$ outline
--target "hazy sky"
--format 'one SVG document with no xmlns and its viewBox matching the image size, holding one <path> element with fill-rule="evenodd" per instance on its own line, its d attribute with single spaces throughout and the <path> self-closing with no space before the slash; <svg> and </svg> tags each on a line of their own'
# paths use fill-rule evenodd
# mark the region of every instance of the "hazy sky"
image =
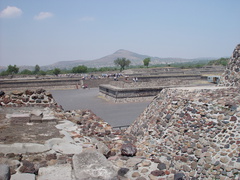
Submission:
<svg viewBox="0 0 240 180">
<path fill-rule="evenodd" d="M 236 45 L 240 43 L 240 0 L 0 0 L 0 66 L 15 65 L 46 65 L 54 63 L 58 61 L 75 60 L 93 60 L 111 54 L 120 49 L 124 49 L 141 54 L 160 57 L 177 57 L 186 58 L 209 57 L 220 57 L 231 56 L 232 52 Z"/>
</svg>

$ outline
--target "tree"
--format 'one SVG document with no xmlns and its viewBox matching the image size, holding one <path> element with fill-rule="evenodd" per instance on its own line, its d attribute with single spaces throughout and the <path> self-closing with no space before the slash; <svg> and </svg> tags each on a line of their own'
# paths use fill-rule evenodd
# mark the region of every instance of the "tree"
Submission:
<svg viewBox="0 0 240 180">
<path fill-rule="evenodd" d="M 58 76 L 59 73 L 60 75 L 61 70 L 59 68 L 55 68 L 53 71 L 53 74 L 57 76 Z"/>
<path fill-rule="evenodd" d="M 46 75 L 46 72 L 42 70 L 41 70 L 37 73 L 40 75 Z"/>
<path fill-rule="evenodd" d="M 125 58 L 117 58 L 114 62 L 115 65 L 120 66 L 120 71 L 124 70 L 126 66 L 127 68 L 131 63 L 131 61 Z"/>
<path fill-rule="evenodd" d="M 19 68 L 15 65 L 13 65 L 15 66 L 9 65 L 7 71 L 9 74 L 17 74 L 19 72 Z"/>
<path fill-rule="evenodd" d="M 228 62 L 229 62 L 229 58 L 220 58 L 220 59 L 209 61 L 208 65 L 218 65 L 227 66 Z"/>
<path fill-rule="evenodd" d="M 36 65 L 33 73 L 36 74 L 38 74 L 40 70 L 40 66 L 38 65 Z"/>
<path fill-rule="evenodd" d="M 27 69 L 25 69 L 21 71 L 20 74 L 29 75 L 33 74 L 31 73 L 33 72 Z"/>
<path fill-rule="evenodd" d="M 86 66 L 82 65 L 81 66 L 73 67 L 72 69 L 72 73 L 86 73 L 88 69 Z"/>
<path fill-rule="evenodd" d="M 150 61 L 151 61 L 150 58 L 146 58 L 143 60 L 144 66 L 146 66 L 148 68 Z"/>
</svg>

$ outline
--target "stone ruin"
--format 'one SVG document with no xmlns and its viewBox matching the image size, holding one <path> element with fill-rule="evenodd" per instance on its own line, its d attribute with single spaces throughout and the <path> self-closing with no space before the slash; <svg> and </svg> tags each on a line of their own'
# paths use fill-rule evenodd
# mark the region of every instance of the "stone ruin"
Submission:
<svg viewBox="0 0 240 180">
<path fill-rule="evenodd" d="M 226 69 L 222 76 L 222 84 L 226 86 L 240 86 L 240 44 L 238 44 L 234 50 L 231 58 L 230 59 Z"/>
<path fill-rule="evenodd" d="M 164 179 L 168 180 L 199 179 L 217 179 L 226 180 L 239 179 L 240 173 L 240 91 L 239 87 L 224 87 L 204 88 L 198 87 L 196 88 L 167 88 L 160 92 L 142 113 L 126 131 L 114 131 L 110 126 L 95 115 L 91 111 L 75 110 L 64 112 L 51 100 L 47 102 L 41 101 L 41 105 L 36 100 L 32 102 L 36 109 L 41 106 L 49 106 L 44 108 L 50 108 L 53 102 L 52 111 L 57 120 L 56 128 L 51 126 L 51 132 L 55 128 L 60 131 L 61 136 L 52 138 L 41 143 L 18 143 L 8 144 L 0 143 L 0 178 L 20 180 L 21 179 L 32 180 L 36 179 L 41 180 L 47 179 L 56 180 L 62 179 L 69 180 L 93 179 L 106 180 L 125 180 L 129 179 L 138 180 L 151 180 Z M 234 52 L 224 75 L 224 86 L 236 86 L 239 78 L 238 70 L 239 50 L 239 44 Z M 22 100 L 18 102 L 15 93 L 13 101 L 1 102 L 1 106 L 18 107 L 24 106 L 31 107 L 30 103 L 25 104 L 22 98 L 23 94 L 17 96 Z M 32 123 L 27 125 L 31 127 Z"/>
<path fill-rule="evenodd" d="M 240 90 L 235 88 L 230 89 L 220 88 L 218 89 L 200 89 L 196 90 L 180 89 L 165 89 L 159 94 L 132 125 L 128 128 L 127 133 L 134 135 L 137 139 L 135 144 L 138 150 L 137 156 L 146 157 L 154 162 L 159 162 L 158 168 L 156 172 L 160 177 L 172 179 L 168 175 L 174 172 L 182 173 L 186 179 L 238 179 L 240 168 L 240 159 L 239 155 L 240 147 Z"/>
<path fill-rule="evenodd" d="M 33 90 L 27 89 L 23 91 L 24 90 L 15 90 L 9 93 L 6 93 L 3 91 L 0 92 L 0 106 L 5 107 L 29 107 L 33 106 L 52 107 L 57 107 L 57 104 L 53 98 L 51 93 L 41 88 L 39 89 Z"/>
</svg>

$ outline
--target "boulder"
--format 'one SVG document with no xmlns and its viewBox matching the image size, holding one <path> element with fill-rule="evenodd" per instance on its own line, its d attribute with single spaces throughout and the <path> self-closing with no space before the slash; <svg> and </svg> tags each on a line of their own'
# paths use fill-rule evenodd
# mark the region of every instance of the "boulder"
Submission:
<svg viewBox="0 0 240 180">
<path fill-rule="evenodd" d="M 29 161 L 24 160 L 22 161 L 23 165 L 20 167 L 19 171 L 22 173 L 38 174 L 37 173 L 37 172 L 35 168 L 33 163 L 29 162 Z"/>
<path fill-rule="evenodd" d="M 0 96 L 6 95 L 5 94 L 5 92 L 4 91 L 0 91 Z"/>
<path fill-rule="evenodd" d="M 0 164 L 0 179 L 3 180 L 10 180 L 11 175 L 10 174 L 10 169 L 8 165 L 4 164 Z"/>
<path fill-rule="evenodd" d="M 45 90 L 41 88 L 39 90 L 38 88 L 35 92 L 37 93 L 35 94 L 40 94 L 45 92 L 47 90 Z"/>
<path fill-rule="evenodd" d="M 20 96 L 24 94 L 24 92 L 19 90 L 12 91 L 12 94 L 15 95 Z"/>
<path fill-rule="evenodd" d="M 174 180 L 184 180 L 185 178 L 185 177 L 184 173 L 177 173 L 175 174 L 174 175 Z"/>
<path fill-rule="evenodd" d="M 109 149 L 107 146 L 108 145 L 106 145 L 102 142 L 97 140 L 96 138 L 92 138 L 92 143 L 94 143 L 96 147 L 97 150 L 102 154 L 106 156 L 107 156 L 110 150 Z"/>
<path fill-rule="evenodd" d="M 126 173 L 130 170 L 127 168 L 120 168 L 118 171 L 118 175 L 120 176 L 124 176 L 126 174 L 128 174 Z"/>
<path fill-rule="evenodd" d="M 91 151 L 86 151 L 79 154 L 75 154 L 73 157 L 73 167 L 76 180 L 97 180 L 95 179 L 102 180 L 111 180 L 117 177 L 117 171 L 111 162 L 108 161 L 102 154 L 95 150 L 89 150 Z"/>
<path fill-rule="evenodd" d="M 37 109 L 36 109 L 32 111 L 31 110 L 30 117 L 30 122 L 42 122 L 43 112 L 41 110 Z"/>
<path fill-rule="evenodd" d="M 123 144 L 121 148 L 121 155 L 124 156 L 135 156 L 137 152 L 137 151 L 136 147 L 132 144 L 130 143 L 126 143 L 128 144 Z"/>
<path fill-rule="evenodd" d="M 26 91 L 25 89 L 25 94 L 27 95 L 31 95 L 35 92 L 34 91 L 27 89 Z"/>
</svg>

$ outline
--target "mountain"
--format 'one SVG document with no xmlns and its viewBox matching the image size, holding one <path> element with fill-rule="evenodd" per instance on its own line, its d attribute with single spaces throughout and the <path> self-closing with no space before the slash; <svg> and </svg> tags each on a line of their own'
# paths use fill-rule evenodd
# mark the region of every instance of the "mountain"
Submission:
<svg viewBox="0 0 240 180">
<path fill-rule="evenodd" d="M 118 58 L 125 58 L 130 60 L 131 61 L 131 65 L 143 65 L 143 60 L 146 58 L 151 58 L 151 60 L 150 65 L 161 64 L 169 64 L 173 63 L 190 62 L 197 61 L 206 60 L 206 58 L 189 59 L 179 58 L 164 58 L 154 57 L 147 55 L 143 55 L 132 52 L 127 50 L 121 49 L 114 53 L 95 60 L 82 60 L 64 61 L 60 61 L 53 64 L 48 65 L 44 66 L 41 66 L 41 70 L 48 70 L 56 68 L 65 69 L 71 69 L 76 66 L 83 65 L 90 67 L 100 68 L 101 67 L 111 67 L 115 66 L 114 61 Z M 24 69 L 34 70 L 34 66 L 20 66 L 20 71 Z M 208 60 L 212 60 L 216 58 L 208 58 Z"/>
<path fill-rule="evenodd" d="M 45 67 L 40 67 L 43 69 L 52 69 L 56 67 L 59 68 L 64 69 L 62 68 L 70 69 L 76 66 L 83 65 L 87 66 L 88 67 L 97 67 L 95 68 L 104 67 L 111 67 L 115 66 L 114 61 L 115 60 L 118 58 L 125 58 L 130 60 L 131 61 L 131 65 L 143 65 L 143 59 L 148 58 L 150 57 L 151 59 L 150 65 L 159 64 L 173 63 L 180 62 L 185 62 L 194 61 L 194 59 L 173 58 L 165 58 L 153 57 L 151 56 L 138 54 L 127 50 L 121 49 L 114 53 L 103 57 L 98 59 L 92 60 L 87 60 L 89 61 L 83 60 L 65 61 L 61 61 L 50 65 Z"/>
</svg>

